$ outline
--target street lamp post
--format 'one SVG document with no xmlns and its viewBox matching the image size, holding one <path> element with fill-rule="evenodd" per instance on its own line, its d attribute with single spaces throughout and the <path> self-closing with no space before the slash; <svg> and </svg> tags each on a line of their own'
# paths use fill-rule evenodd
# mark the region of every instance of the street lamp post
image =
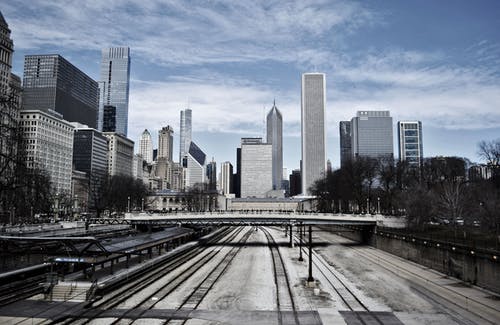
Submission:
<svg viewBox="0 0 500 325">
<path fill-rule="evenodd" d="M 371 213 L 370 212 L 369 199 L 369 198 L 367 198 L 367 214 Z"/>
<path fill-rule="evenodd" d="M 141 206 L 141 210 L 143 213 L 144 209 L 144 198 L 142 198 Z"/>
<path fill-rule="evenodd" d="M 128 199 L 127 204 L 127 212 L 131 213 L 130 212 L 130 196 L 128 196 L 127 201 Z"/>
<path fill-rule="evenodd" d="M 378 206 L 377 213 L 380 214 L 380 197 L 377 197 L 377 202 Z"/>
</svg>

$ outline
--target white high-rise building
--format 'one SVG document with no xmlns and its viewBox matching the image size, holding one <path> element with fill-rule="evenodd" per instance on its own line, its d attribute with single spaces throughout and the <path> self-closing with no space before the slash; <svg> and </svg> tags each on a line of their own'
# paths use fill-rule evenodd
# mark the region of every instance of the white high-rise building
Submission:
<svg viewBox="0 0 500 325">
<path fill-rule="evenodd" d="M 272 165 L 273 163 L 272 174 L 273 190 L 277 190 L 281 189 L 283 166 L 283 134 L 282 130 L 283 128 L 282 115 L 276 106 L 274 102 L 272 107 L 267 116 L 267 143 L 272 145 Z"/>
<path fill-rule="evenodd" d="M 133 176 L 134 143 L 133 141 L 127 138 L 120 133 L 112 132 L 104 132 L 103 134 L 108 140 L 108 172 L 110 176 L 116 175 L 120 175 Z"/>
<path fill-rule="evenodd" d="M 104 106 L 114 106 L 116 109 L 116 126 L 115 131 L 126 136 L 128 131 L 128 115 L 129 93 L 130 65 L 130 49 L 127 47 L 115 47 L 113 48 L 107 48 L 102 50 L 102 56 L 99 86 L 100 91 L 98 127 L 101 132 L 103 130 Z"/>
<path fill-rule="evenodd" d="M 165 159 L 170 162 L 173 160 L 173 134 L 174 132 L 172 127 L 170 126 L 166 126 L 168 127 L 164 127 L 159 131 L 158 146 L 158 159 L 162 158 Z"/>
<path fill-rule="evenodd" d="M 206 182 L 206 154 L 193 142 L 191 142 L 187 153 L 183 159 L 182 165 L 185 169 L 185 184 L 184 188 L 188 189 L 189 188 L 194 186 L 197 184 L 201 184 Z"/>
<path fill-rule="evenodd" d="M 399 155 L 399 159 L 402 161 L 407 161 L 409 165 L 417 167 L 421 166 L 423 159 L 422 123 L 420 121 L 399 121 L 397 124 L 398 135 Z"/>
<path fill-rule="evenodd" d="M 143 158 L 143 160 L 150 164 L 153 162 L 153 149 L 152 138 L 150 132 L 146 129 L 145 129 L 141 136 L 140 142 L 139 153 Z"/>
<path fill-rule="evenodd" d="M 182 162 L 183 157 L 188 153 L 189 149 L 192 139 L 192 113 L 191 109 L 187 109 L 180 112 L 180 142 L 179 161 Z"/>
<path fill-rule="evenodd" d="M 273 170 L 272 161 L 272 144 L 263 143 L 261 138 L 241 138 L 241 198 L 248 198 L 253 197 L 258 198 L 262 198 L 266 197 L 267 193 L 273 190 L 272 175 Z"/>
<path fill-rule="evenodd" d="M 62 115 L 55 112 L 45 112 L 37 110 L 21 110 L 19 126 L 22 131 L 26 149 L 26 159 L 28 168 L 40 168 L 46 171 L 50 178 L 52 187 L 55 193 L 71 193 L 71 187 L 74 133 L 74 128 L 69 122 L 62 119 Z"/>
<path fill-rule="evenodd" d="M 302 156 L 302 164 L 301 168 L 302 180 L 302 195 L 310 195 L 309 188 L 313 183 L 324 175 L 326 168 L 326 120 L 325 116 L 326 96 L 326 85 L 324 73 L 304 73 L 302 77 L 301 120 L 301 134 L 302 140 L 301 144 Z"/>
<path fill-rule="evenodd" d="M 220 185 L 222 193 L 224 196 L 228 196 L 229 194 L 233 193 L 232 185 L 233 177 L 233 168 L 232 164 L 228 161 L 225 162 L 221 164 Z"/>
</svg>

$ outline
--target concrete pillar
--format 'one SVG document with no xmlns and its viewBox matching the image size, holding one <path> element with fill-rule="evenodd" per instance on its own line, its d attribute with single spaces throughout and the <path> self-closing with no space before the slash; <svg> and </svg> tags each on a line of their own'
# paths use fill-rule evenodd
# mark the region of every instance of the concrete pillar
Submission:
<svg viewBox="0 0 500 325">
<path fill-rule="evenodd" d="M 291 224 L 289 227 L 290 239 L 289 237 L 290 243 L 290 247 L 294 248 L 292 247 L 294 247 L 293 238 L 293 227 Z"/>
<path fill-rule="evenodd" d="M 307 280 L 309 283 L 314 282 L 314 279 L 312 275 L 312 259 L 313 255 L 312 252 L 312 226 L 309 226 L 309 271 L 308 280 Z"/>
<path fill-rule="evenodd" d="M 126 268 L 128 269 L 129 268 L 130 254 L 127 254 L 126 257 Z"/>
<path fill-rule="evenodd" d="M 114 259 L 111 259 L 110 264 L 110 274 L 114 274 L 114 268 L 113 270 L 114 266 Z"/>
<path fill-rule="evenodd" d="M 148 248 L 148 253 L 149 259 L 152 259 L 152 248 L 150 248 L 152 247 Z"/>
</svg>

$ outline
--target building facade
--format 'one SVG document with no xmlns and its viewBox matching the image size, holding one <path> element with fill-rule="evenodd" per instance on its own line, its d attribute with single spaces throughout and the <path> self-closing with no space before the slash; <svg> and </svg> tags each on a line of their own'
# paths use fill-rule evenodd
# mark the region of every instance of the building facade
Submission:
<svg viewBox="0 0 500 325">
<path fill-rule="evenodd" d="M 127 136 L 128 128 L 129 83 L 130 75 L 130 49 L 127 47 L 115 47 L 113 48 L 107 48 L 102 50 L 102 55 L 99 86 L 100 91 L 99 106 L 99 130 L 103 130 L 103 120 L 104 106 L 109 105 L 116 107 L 116 129 L 113 131 Z"/>
<path fill-rule="evenodd" d="M 108 139 L 100 132 L 94 129 L 86 128 L 80 128 L 76 127 L 74 131 L 73 150 L 73 165 L 75 170 L 85 172 L 91 183 L 99 181 L 107 175 L 108 161 Z"/>
<path fill-rule="evenodd" d="M 6 21 L 0 11 L 0 95 L 4 95 L 9 93 L 9 81 L 11 72 L 12 64 L 12 57 L 14 50 L 14 46 L 13 41 L 10 36 L 11 32 Z"/>
<path fill-rule="evenodd" d="M 326 126 L 325 122 L 326 92 L 326 85 L 325 74 L 321 73 L 304 73 L 302 77 L 301 108 L 301 129 L 302 169 L 301 173 L 302 179 L 302 194 L 306 195 L 310 195 L 309 188 L 314 182 L 324 176 L 326 168 Z"/>
<path fill-rule="evenodd" d="M 26 150 L 26 164 L 28 168 L 40 168 L 47 172 L 51 181 L 51 188 L 55 194 L 61 193 L 71 194 L 71 188 L 74 128 L 70 123 L 62 119 L 62 115 L 55 113 L 50 113 L 38 110 L 21 110 L 19 126 L 23 134 L 23 139 Z"/>
<path fill-rule="evenodd" d="M 212 191 L 216 191 L 217 189 L 217 165 L 213 157 L 211 162 L 207 163 L 206 168 L 206 173 L 207 189 Z"/>
<path fill-rule="evenodd" d="M 173 160 L 173 134 L 174 132 L 172 127 L 170 126 L 166 126 L 168 127 L 164 127 L 159 131 L 158 140 L 158 159 L 163 158 L 170 162 Z"/>
<path fill-rule="evenodd" d="M 282 115 L 276 106 L 274 102 L 272 107 L 267 116 L 267 143 L 272 145 L 272 159 L 273 169 L 272 174 L 273 190 L 277 190 L 281 189 L 282 184 L 283 162 L 283 124 Z"/>
<path fill-rule="evenodd" d="M 206 154 L 193 142 L 191 142 L 189 148 L 188 153 L 184 156 L 183 161 L 183 166 L 185 174 L 184 177 L 184 188 L 188 189 L 198 184 L 206 182 Z"/>
<path fill-rule="evenodd" d="M 139 153 L 148 164 L 151 164 L 153 161 L 153 149 L 152 138 L 150 133 L 146 128 L 142 133 L 139 145 Z"/>
<path fill-rule="evenodd" d="M 221 189 L 222 195 L 227 196 L 230 194 L 234 193 L 233 188 L 233 168 L 232 164 L 228 161 L 221 163 L 221 174 L 220 179 Z"/>
<path fill-rule="evenodd" d="M 351 121 L 340 121 L 339 125 L 340 147 L 340 163 L 341 167 L 344 167 L 348 161 L 352 160 L 351 137 Z"/>
<path fill-rule="evenodd" d="M 110 176 L 118 175 L 133 176 L 133 172 L 132 170 L 133 166 L 134 152 L 134 142 L 121 134 L 114 132 L 103 132 L 103 134 L 108 140 L 108 172 Z"/>
<path fill-rule="evenodd" d="M 20 103 L 19 97 L 21 93 L 21 87 L 19 77 L 11 73 L 12 61 L 12 57 L 14 50 L 13 41 L 10 36 L 11 31 L 1 12 L 0 13 L 0 185 L 4 188 L 15 179 L 14 175 L 17 167 L 14 158 L 17 154 L 18 126 Z M 5 202 L 2 197 L 0 197 L 0 202 Z M 0 207 L 0 213 L 3 207 L 3 203 Z"/>
<path fill-rule="evenodd" d="M 399 121 L 397 124 L 398 135 L 398 139 L 399 159 L 402 161 L 408 161 L 409 166 L 416 167 L 421 167 L 423 160 L 423 152 L 422 129 L 422 123 L 419 121 Z"/>
<path fill-rule="evenodd" d="M 97 128 L 97 118 L 99 98 L 98 83 L 61 56 L 56 54 L 54 55 L 29 55 L 25 56 L 24 66 L 23 87 L 23 108 L 27 110 L 55 111 L 61 114 L 64 120 L 71 122 L 78 122 L 93 128 Z"/>
<path fill-rule="evenodd" d="M 264 198 L 268 192 L 273 190 L 272 175 L 272 144 L 262 143 L 262 138 L 241 138 L 241 198 L 255 197 L 258 198 Z"/>
<path fill-rule="evenodd" d="M 103 109 L 103 111 L 102 132 L 116 132 L 116 126 L 117 128 L 116 119 L 116 107 L 112 105 L 105 105 Z"/>
<path fill-rule="evenodd" d="M 355 158 L 359 156 L 369 157 L 373 158 L 390 157 L 394 157 L 393 146 L 393 129 L 392 118 L 389 111 L 358 111 L 356 116 L 351 121 L 351 133 L 352 157 Z"/>
<path fill-rule="evenodd" d="M 295 170 L 294 169 L 290 175 L 290 194 L 288 195 L 293 196 L 300 195 L 302 190 L 301 182 L 302 180 L 300 168 Z"/>
<path fill-rule="evenodd" d="M 191 109 L 187 109 L 180 112 L 180 147 L 179 154 L 180 156 L 179 161 L 182 162 L 183 157 L 188 153 L 192 139 L 192 113 Z"/>
</svg>

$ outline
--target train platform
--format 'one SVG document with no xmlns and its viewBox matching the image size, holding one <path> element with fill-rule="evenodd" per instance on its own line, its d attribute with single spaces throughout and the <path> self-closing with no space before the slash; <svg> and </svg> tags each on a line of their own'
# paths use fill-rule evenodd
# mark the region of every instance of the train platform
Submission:
<svg viewBox="0 0 500 325">
<path fill-rule="evenodd" d="M 55 267 L 67 266 L 70 269 L 81 270 L 81 272 L 76 272 L 59 279 L 65 282 L 82 281 L 91 282 L 98 281 L 108 275 L 113 275 L 121 269 L 127 269 L 134 265 L 139 264 L 156 256 L 160 256 L 165 253 L 192 239 L 195 235 L 195 231 L 188 228 L 172 227 L 161 231 L 141 234 L 125 237 L 112 238 L 98 241 L 102 250 L 97 253 L 88 251 L 85 255 L 77 256 L 53 256 L 51 260 Z M 84 244 L 77 244 L 80 246 L 86 245 Z"/>
</svg>

